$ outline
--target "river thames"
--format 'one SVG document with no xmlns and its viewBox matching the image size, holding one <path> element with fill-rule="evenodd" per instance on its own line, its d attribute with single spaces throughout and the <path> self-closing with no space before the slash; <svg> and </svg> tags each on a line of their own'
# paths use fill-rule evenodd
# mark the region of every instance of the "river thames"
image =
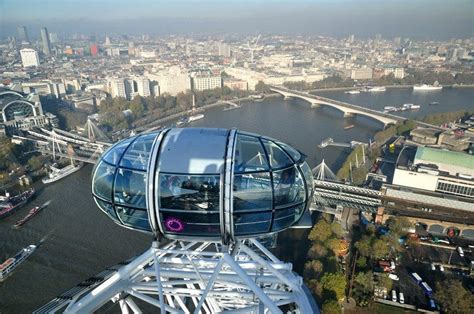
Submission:
<svg viewBox="0 0 474 314">
<path fill-rule="evenodd" d="M 38 243 L 44 238 L 43 243 L 29 259 L 16 269 L 13 275 L 0 284 L 0 313 L 29 313 L 73 286 L 108 267 L 142 252 L 149 247 L 152 239 L 150 235 L 128 230 L 117 226 L 97 208 L 91 197 L 90 174 L 93 166 L 88 165 L 76 173 L 58 182 L 45 186 L 37 183 L 37 197 L 29 204 L 12 216 L 0 221 L 0 262 L 13 255 L 23 247 Z M 205 112 L 205 118 L 188 125 L 199 127 L 232 127 L 273 137 L 290 144 L 305 154 L 309 163 L 314 168 L 323 158 L 333 170 L 337 170 L 348 153 L 347 149 L 329 147 L 321 150 L 316 146 L 323 140 L 331 136 L 337 142 L 359 141 L 366 142 L 384 126 L 373 120 L 362 117 L 341 118 L 343 114 L 331 108 L 322 107 L 313 109 L 303 101 L 293 100 L 285 101 L 280 97 L 270 97 L 261 102 L 244 103 L 241 108 L 225 111 L 220 107 Z M 421 104 L 421 110 L 400 114 L 419 119 L 429 113 L 454 111 L 463 109 L 474 111 L 474 89 L 448 89 L 436 92 L 415 93 L 410 89 L 389 89 L 385 92 L 349 95 L 339 91 L 316 92 L 320 95 L 380 110 L 385 106 L 400 106 L 405 103 Z M 304 259 L 306 241 L 299 241 L 299 247 L 295 247 L 294 241 L 306 235 L 301 231 L 290 231 L 280 238 L 276 254 L 284 260 L 294 262 L 296 270 L 301 270 Z M 51 204 L 22 228 L 18 230 L 11 228 L 14 222 L 25 215 L 30 208 L 43 203 L 51 199 Z M 437 101 L 440 105 L 428 106 L 432 101 Z M 352 128 L 345 130 L 344 127 L 352 124 Z"/>
</svg>

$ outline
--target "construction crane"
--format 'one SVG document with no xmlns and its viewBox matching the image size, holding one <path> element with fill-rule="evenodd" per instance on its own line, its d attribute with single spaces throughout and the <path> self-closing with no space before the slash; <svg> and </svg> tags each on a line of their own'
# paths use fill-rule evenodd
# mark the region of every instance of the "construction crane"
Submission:
<svg viewBox="0 0 474 314">
<path fill-rule="evenodd" d="M 255 41 L 255 43 L 251 46 L 249 41 L 248 46 L 250 53 L 250 62 L 253 63 L 254 61 L 254 51 L 257 47 L 258 42 L 261 36 L 261 34 L 259 34 Z"/>
</svg>

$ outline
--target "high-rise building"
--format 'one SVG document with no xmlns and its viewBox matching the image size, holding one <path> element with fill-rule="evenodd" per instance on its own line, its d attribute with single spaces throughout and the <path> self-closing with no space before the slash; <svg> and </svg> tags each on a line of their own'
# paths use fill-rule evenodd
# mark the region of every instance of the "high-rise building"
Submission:
<svg viewBox="0 0 474 314">
<path fill-rule="evenodd" d="M 34 66 L 36 67 L 40 65 L 38 54 L 36 50 L 28 48 L 25 48 L 20 50 L 21 59 L 22 61 L 23 67 L 29 67 Z"/>
<path fill-rule="evenodd" d="M 51 33 L 49 34 L 50 42 L 53 43 L 57 43 L 59 42 L 59 38 L 57 33 Z"/>
<path fill-rule="evenodd" d="M 17 29 L 18 38 L 20 42 L 25 41 L 25 42 L 29 42 L 29 38 L 27 32 L 27 30 L 25 26 L 18 26 Z"/>
<path fill-rule="evenodd" d="M 125 82 L 124 79 L 113 79 L 108 82 L 109 84 L 109 89 L 112 97 L 120 97 L 127 98 Z"/>
<path fill-rule="evenodd" d="M 105 45 L 110 45 L 111 43 L 111 41 L 109 36 L 106 36 L 105 39 Z"/>
<path fill-rule="evenodd" d="M 150 86 L 150 82 L 148 79 L 144 78 L 138 78 L 134 80 L 137 86 L 137 90 L 138 95 L 145 97 L 149 97 L 151 95 Z"/>
<path fill-rule="evenodd" d="M 98 53 L 98 45 L 94 43 L 95 44 L 91 44 L 90 47 L 90 52 L 92 56 L 96 56 Z"/>
<path fill-rule="evenodd" d="M 197 75 L 192 78 L 193 88 L 193 90 L 201 91 L 214 89 L 217 88 L 221 88 L 222 86 L 222 80 L 221 76 L 205 75 Z"/>
<path fill-rule="evenodd" d="M 41 28 L 41 35 L 43 46 L 43 51 L 45 54 L 46 55 L 51 55 L 51 47 L 48 30 L 46 29 L 48 28 L 45 27 Z"/>
<path fill-rule="evenodd" d="M 382 35 L 380 34 L 376 34 L 375 36 L 375 40 L 378 41 L 380 41 L 382 39 Z"/>
<path fill-rule="evenodd" d="M 352 33 L 352 35 L 350 35 L 348 39 L 349 43 L 353 43 L 355 39 L 355 37 Z"/>
<path fill-rule="evenodd" d="M 228 58 L 229 57 L 231 56 L 231 51 L 230 46 L 226 43 L 221 43 L 218 45 L 219 55 L 219 56 L 223 56 Z"/>
</svg>

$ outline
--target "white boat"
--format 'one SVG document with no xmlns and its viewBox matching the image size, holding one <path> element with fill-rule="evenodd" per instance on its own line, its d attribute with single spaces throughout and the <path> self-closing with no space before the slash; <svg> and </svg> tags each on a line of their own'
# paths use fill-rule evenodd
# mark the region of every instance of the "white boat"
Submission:
<svg viewBox="0 0 474 314">
<path fill-rule="evenodd" d="M 350 90 L 348 91 L 344 92 L 347 94 L 360 94 L 360 90 Z"/>
<path fill-rule="evenodd" d="M 402 106 L 402 110 L 404 111 L 409 110 L 413 110 L 420 109 L 421 107 L 420 105 L 412 104 L 405 104 Z"/>
<path fill-rule="evenodd" d="M 204 114 L 195 114 L 197 115 L 190 116 L 188 119 L 189 122 L 191 122 L 202 119 L 204 118 Z"/>
<path fill-rule="evenodd" d="M 442 86 L 440 85 L 433 85 L 424 84 L 420 85 L 414 85 L 413 88 L 414 91 L 428 91 L 441 90 L 442 88 Z"/>
<path fill-rule="evenodd" d="M 63 168 L 59 169 L 55 167 L 51 166 L 51 171 L 48 176 L 48 177 L 41 179 L 44 184 L 52 183 L 57 181 L 77 171 L 82 168 L 83 164 L 81 163 L 77 165 L 71 164 Z"/>
<path fill-rule="evenodd" d="M 384 111 L 385 113 L 398 111 L 399 109 L 396 107 L 390 106 L 386 106 L 385 108 L 384 106 Z"/>
<path fill-rule="evenodd" d="M 382 92 L 386 91 L 386 88 L 383 86 L 379 86 L 381 87 L 367 87 L 367 92 Z"/>
<path fill-rule="evenodd" d="M 28 247 L 24 248 L 13 257 L 6 260 L 4 263 L 0 264 L 0 282 L 3 282 L 7 277 L 11 275 L 14 269 L 27 258 L 36 250 L 37 246 L 35 245 L 29 245 Z"/>
</svg>

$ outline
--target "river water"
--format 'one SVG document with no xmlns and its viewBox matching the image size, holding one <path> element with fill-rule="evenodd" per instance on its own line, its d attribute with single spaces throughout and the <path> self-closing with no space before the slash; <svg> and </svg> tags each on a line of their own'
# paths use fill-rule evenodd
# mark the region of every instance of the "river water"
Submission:
<svg viewBox="0 0 474 314">
<path fill-rule="evenodd" d="M 14 274 L 0 285 L 0 313 L 28 313 L 42 305 L 73 286 L 108 267 L 142 252 L 150 246 L 151 236 L 119 227 L 98 210 L 92 199 L 90 186 L 92 165 L 58 182 L 45 186 L 39 183 L 36 187 L 38 191 L 35 199 L 12 216 L 0 221 L 0 262 L 13 255 L 24 246 L 45 241 L 30 258 L 15 270 Z M 330 137 L 339 142 L 354 140 L 366 142 L 383 126 L 375 121 L 362 117 L 342 118 L 342 114 L 336 110 L 323 107 L 312 109 L 303 101 L 293 100 L 285 101 L 280 97 L 269 97 L 263 101 L 243 104 L 241 108 L 225 111 L 220 107 L 205 112 L 205 118 L 194 122 L 189 126 L 204 127 L 232 127 L 273 137 L 293 145 L 305 154 L 310 165 L 315 167 L 323 158 L 333 170 L 337 170 L 348 153 L 347 149 L 331 147 L 320 149 L 316 146 L 326 138 Z M 423 105 L 419 111 L 401 113 L 414 117 L 420 117 L 432 112 L 452 111 L 461 109 L 474 110 L 474 89 L 444 90 L 440 92 L 417 94 L 405 89 L 388 90 L 384 93 L 349 95 L 339 92 L 319 92 L 320 95 L 381 110 L 384 106 L 399 106 L 405 103 L 415 103 Z M 288 231 L 280 239 L 276 254 L 284 260 L 294 262 L 296 270 L 301 270 L 304 260 L 306 241 L 297 241 L 307 235 L 302 231 Z M 42 212 L 19 230 L 12 229 L 13 223 L 25 215 L 30 208 L 43 203 L 51 199 L 51 204 Z M 439 101 L 438 106 L 427 106 L 431 101 Z M 343 128 L 350 124 L 356 125 L 348 131 Z"/>
</svg>

